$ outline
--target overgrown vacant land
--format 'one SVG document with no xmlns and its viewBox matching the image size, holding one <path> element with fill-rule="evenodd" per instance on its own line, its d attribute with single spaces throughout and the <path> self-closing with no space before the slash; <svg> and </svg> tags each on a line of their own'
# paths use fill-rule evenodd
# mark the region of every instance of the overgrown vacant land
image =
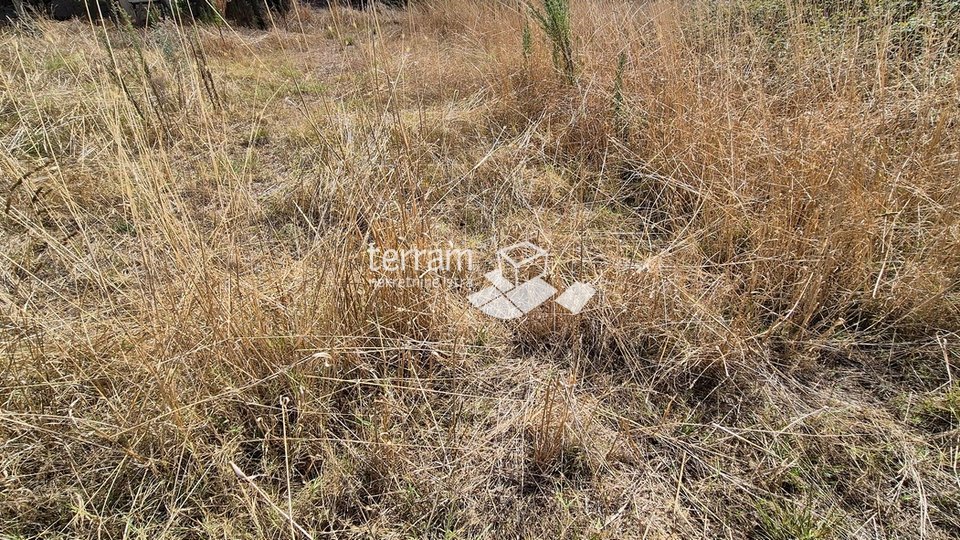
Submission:
<svg viewBox="0 0 960 540">
<path fill-rule="evenodd" d="M 0 31 L 0 536 L 128 538 L 957 538 L 960 534 L 960 60 L 957 4 L 789 2 L 578 1 L 541 19 L 513 2 L 433 0 L 401 10 L 296 10 L 269 32 L 163 22 L 147 30 L 34 20 Z M 547 304 L 526 318 L 501 322 L 474 309 L 466 299 L 492 265 L 496 247 L 529 240 L 551 252 L 553 284 L 589 281 L 600 292 L 579 316 Z M 370 242 L 382 250 L 458 246 L 491 256 L 432 287 L 377 287 L 366 257 Z"/>
</svg>

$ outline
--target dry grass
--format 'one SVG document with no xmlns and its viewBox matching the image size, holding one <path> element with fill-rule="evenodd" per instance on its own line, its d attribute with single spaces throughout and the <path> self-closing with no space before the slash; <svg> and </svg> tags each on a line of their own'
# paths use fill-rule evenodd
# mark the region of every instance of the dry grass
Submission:
<svg viewBox="0 0 960 540">
<path fill-rule="evenodd" d="M 575 82 L 554 71 L 550 48 L 525 10 L 510 2 L 432 0 L 401 11 L 316 11 L 304 6 L 271 32 L 161 25 L 143 32 L 39 21 L 0 32 L 0 359 L 0 537 L 181 538 L 426 537 L 553 538 L 956 538 L 960 533 L 958 358 L 960 354 L 960 94 L 956 24 L 908 25 L 884 12 L 830 20 L 830 10 L 791 2 L 574 1 L 571 12 Z M 601 292 L 579 317 L 544 308 L 522 322 L 499 323 L 468 306 L 469 287 L 450 281 L 437 288 L 375 288 L 364 251 L 370 241 L 385 249 L 454 245 L 487 251 L 514 240 L 534 240 L 554 256 L 551 283 L 590 279 Z M 534 32 L 527 55 L 522 45 L 525 26 Z"/>
</svg>

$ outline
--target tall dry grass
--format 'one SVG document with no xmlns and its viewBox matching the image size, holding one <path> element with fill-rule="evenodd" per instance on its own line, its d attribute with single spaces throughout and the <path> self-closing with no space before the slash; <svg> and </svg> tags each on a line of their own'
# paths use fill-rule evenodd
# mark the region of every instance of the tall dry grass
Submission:
<svg viewBox="0 0 960 540">
<path fill-rule="evenodd" d="M 957 475 L 958 203 L 958 80 L 955 28 L 922 11 L 910 24 L 883 10 L 839 17 L 826 2 L 571 2 L 574 78 L 555 69 L 551 48 L 523 3 L 433 0 L 399 11 L 306 8 L 270 32 L 162 25 L 145 31 L 34 21 L 0 33 L 0 197 L 0 332 L 4 363 L 0 395 L 0 531 L 15 537 L 486 537 L 705 538 L 954 537 L 960 530 Z M 472 290 L 453 281 L 439 288 L 376 288 L 364 249 L 465 246 L 484 251 L 520 239 L 535 241 L 553 255 L 552 283 L 591 280 L 601 293 L 581 316 L 568 316 L 547 306 L 517 324 L 487 319 L 464 300 Z"/>
</svg>

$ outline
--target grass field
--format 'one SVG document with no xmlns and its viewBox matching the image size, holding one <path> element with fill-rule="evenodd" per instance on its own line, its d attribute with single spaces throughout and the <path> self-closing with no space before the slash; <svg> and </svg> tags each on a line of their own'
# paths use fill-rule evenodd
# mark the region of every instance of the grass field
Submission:
<svg viewBox="0 0 960 540">
<path fill-rule="evenodd" d="M 162 22 L 147 30 L 34 19 L 0 29 L 0 532 L 2 538 L 770 538 L 958 538 L 960 525 L 960 7 L 947 0 L 924 3 L 754 0 L 572 0 L 523 5 L 512 1 L 424 0 L 405 9 L 317 10 L 301 4 L 270 32 Z M 599 292 L 578 316 L 546 303 L 525 318 L 505 322 L 482 314 L 467 301 L 491 268 L 497 248 L 524 239 L 551 252 L 550 283 L 590 282 Z M 380 287 L 367 259 L 370 243 L 383 251 L 461 247 L 485 256 L 474 267 L 439 276 L 435 287 Z M 420 278 L 407 267 L 386 277 Z"/>
</svg>

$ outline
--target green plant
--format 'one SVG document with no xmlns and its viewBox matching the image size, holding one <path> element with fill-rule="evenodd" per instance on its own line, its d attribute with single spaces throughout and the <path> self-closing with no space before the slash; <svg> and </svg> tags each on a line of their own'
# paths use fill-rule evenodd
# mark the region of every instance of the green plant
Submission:
<svg viewBox="0 0 960 540">
<path fill-rule="evenodd" d="M 523 29 L 522 38 L 522 44 L 523 56 L 526 61 L 531 56 L 532 50 L 532 32 L 530 27 L 529 22 L 525 22 Z"/>
<path fill-rule="evenodd" d="M 623 86 L 623 76 L 626 65 L 627 57 L 625 52 L 621 51 L 619 55 L 615 75 L 613 94 L 613 112 L 618 132 L 623 136 L 627 124 L 623 118 L 624 109 Z"/>
<path fill-rule="evenodd" d="M 761 537 L 773 540 L 813 540 L 832 537 L 835 520 L 829 515 L 825 520 L 817 516 L 809 504 L 797 505 L 764 502 L 758 508 L 760 519 Z"/>
<path fill-rule="evenodd" d="M 576 66 L 573 57 L 572 36 L 570 20 L 570 11 L 569 0 L 543 0 L 543 9 L 540 10 L 530 5 L 531 12 L 552 45 L 552 56 L 555 67 L 563 74 L 567 81 L 572 83 L 575 79 Z"/>
</svg>

